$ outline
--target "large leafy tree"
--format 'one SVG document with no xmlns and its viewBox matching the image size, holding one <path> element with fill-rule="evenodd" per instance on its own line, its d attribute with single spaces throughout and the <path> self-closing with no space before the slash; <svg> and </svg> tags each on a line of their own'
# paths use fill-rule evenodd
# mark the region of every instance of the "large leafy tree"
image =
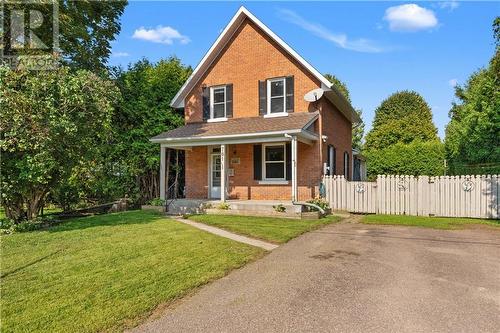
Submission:
<svg viewBox="0 0 500 333">
<path fill-rule="evenodd" d="M 159 195 L 158 173 L 159 167 L 159 146 L 150 142 L 150 138 L 160 133 L 174 128 L 183 125 L 183 114 L 177 110 L 170 108 L 170 102 L 192 71 L 190 67 L 183 66 L 179 59 L 172 57 L 154 64 L 146 60 L 142 60 L 132 65 L 125 71 L 119 70 L 116 75 L 118 85 L 122 93 L 123 98 L 113 118 L 114 136 L 112 150 L 108 155 L 116 177 L 112 178 L 114 182 L 118 182 L 121 192 L 129 195 L 140 202 L 146 201 Z"/>
<path fill-rule="evenodd" d="M 454 103 L 450 111 L 450 121 L 447 126 L 445 144 L 447 157 L 450 161 L 452 172 L 463 172 L 496 173 L 500 172 L 500 74 L 499 70 L 500 58 L 500 18 L 496 18 L 493 29 L 496 40 L 496 47 L 495 54 L 488 66 L 472 74 L 465 85 L 456 87 L 455 92 L 458 102 Z"/>
<path fill-rule="evenodd" d="M 70 177 L 75 167 L 87 161 L 91 161 L 98 152 L 98 148 L 109 138 L 113 106 L 119 93 L 113 83 L 85 70 L 71 71 L 65 66 L 53 71 L 40 71 L 12 70 L 2 67 L 0 71 L 0 119 L 2 136 L 1 141 L 2 156 L 1 161 L 1 192 L 2 204 L 8 217 L 18 221 L 24 218 L 30 219 L 37 216 L 49 191 Z"/>
<path fill-rule="evenodd" d="M 438 140 L 437 129 L 432 120 L 432 116 L 431 109 L 421 95 L 413 91 L 401 91 L 395 93 L 383 101 L 379 107 L 375 110 L 375 116 L 372 128 L 366 137 L 366 149 L 383 149 L 400 142 L 406 144 L 413 142 L 414 140 L 427 141 L 433 141 Z"/>
<path fill-rule="evenodd" d="M 362 144 L 364 133 L 364 128 L 365 126 L 363 120 L 359 123 L 354 125 L 352 133 L 352 147 L 355 149 L 362 149 Z M 347 100 L 351 103 L 350 93 L 346 83 L 337 78 L 335 75 L 326 73 L 324 76 L 326 78 L 342 93 Z M 355 111 L 361 119 L 362 119 L 362 109 L 355 109 Z"/>
<path fill-rule="evenodd" d="M 444 150 L 437 134 L 437 129 L 433 123 L 431 110 L 425 100 L 418 93 L 411 91 L 402 91 L 395 93 L 385 100 L 381 104 L 376 110 L 372 128 L 366 137 L 364 153 L 367 158 L 367 166 L 368 176 L 372 178 L 379 174 L 436 175 L 443 174 Z"/>
<path fill-rule="evenodd" d="M 54 50 L 66 64 L 79 69 L 86 69 L 97 72 L 104 69 L 111 52 L 111 42 L 120 31 L 120 18 L 127 4 L 126 0 L 99 1 L 91 0 L 58 0 L 58 10 L 59 14 L 57 18 L 59 27 L 59 50 Z M 53 7 L 51 2 L 34 0 L 24 3 L 7 1 L 4 5 L 4 13 L 9 13 L 9 9 L 20 9 L 35 10 L 41 13 L 43 25 L 34 31 L 35 35 L 42 41 L 52 41 L 53 32 L 52 27 L 52 19 Z M 4 18 L 4 34 L 10 35 L 10 22 L 11 16 L 7 14 Z M 10 39 L 6 39 L 6 48 L 10 48 Z M 18 50 L 20 55 L 27 50 Z"/>
</svg>

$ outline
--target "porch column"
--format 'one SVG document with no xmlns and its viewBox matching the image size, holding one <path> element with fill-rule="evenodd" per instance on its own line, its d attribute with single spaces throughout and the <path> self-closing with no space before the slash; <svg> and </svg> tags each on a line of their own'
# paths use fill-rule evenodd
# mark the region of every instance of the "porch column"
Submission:
<svg viewBox="0 0 500 333">
<path fill-rule="evenodd" d="M 298 201 L 298 197 L 297 166 L 297 157 L 298 145 L 297 138 L 296 136 L 292 136 L 291 147 L 291 172 L 292 194 L 292 201 Z"/>
<path fill-rule="evenodd" d="M 159 174 L 160 180 L 160 198 L 164 200 L 165 199 L 166 187 L 165 189 L 166 181 L 165 177 L 166 161 L 166 147 L 160 147 L 160 176 Z"/>
<path fill-rule="evenodd" d="M 220 152 L 221 166 L 221 202 L 225 202 L 226 198 L 226 145 L 222 144 L 220 149 L 221 153 Z"/>
</svg>

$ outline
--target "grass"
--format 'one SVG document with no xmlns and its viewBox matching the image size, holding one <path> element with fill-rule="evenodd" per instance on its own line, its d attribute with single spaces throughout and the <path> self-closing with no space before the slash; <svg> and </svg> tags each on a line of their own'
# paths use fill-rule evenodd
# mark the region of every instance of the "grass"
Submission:
<svg viewBox="0 0 500 333">
<path fill-rule="evenodd" d="M 42 231 L 14 234 L 1 237 L 2 263 L 2 291 L 1 304 L 2 332 L 77 332 L 120 331 L 141 321 L 157 306 L 181 297 L 197 287 L 225 275 L 230 271 L 263 254 L 262 250 L 210 234 L 150 212 L 133 211 L 128 212 L 74 219 L 55 227 Z"/>
<path fill-rule="evenodd" d="M 322 219 L 310 220 L 288 219 L 283 218 L 267 217 L 234 216 L 226 215 L 192 215 L 189 219 L 224 229 L 240 234 L 276 243 L 284 243 L 301 234 L 316 229 L 327 224 L 334 222 L 339 221 L 340 217 L 330 216 Z"/>
<path fill-rule="evenodd" d="M 490 220 L 466 218 L 457 218 L 435 217 L 412 216 L 400 215 L 365 215 L 362 219 L 362 223 L 371 224 L 397 225 L 406 226 L 415 226 L 432 228 L 437 229 L 458 229 L 466 227 L 468 225 L 476 225 L 480 224 L 495 227 L 500 227 L 500 221 L 496 220 Z"/>
</svg>

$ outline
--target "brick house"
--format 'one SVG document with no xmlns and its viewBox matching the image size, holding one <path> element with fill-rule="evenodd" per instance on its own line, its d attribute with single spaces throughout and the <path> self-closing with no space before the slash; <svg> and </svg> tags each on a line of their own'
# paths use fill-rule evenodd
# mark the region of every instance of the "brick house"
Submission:
<svg viewBox="0 0 500 333">
<path fill-rule="evenodd" d="M 319 195 L 319 185 L 324 174 L 343 174 L 350 179 L 352 174 L 352 125 L 360 120 L 351 105 L 330 82 L 245 8 L 241 7 L 217 39 L 171 102 L 171 107 L 184 109 L 185 126 L 155 136 L 151 141 L 161 145 L 161 197 L 165 198 L 165 152 L 167 148 L 185 150 L 185 173 L 186 199 L 288 200 L 303 201 Z M 309 102 L 303 97 L 313 89 L 321 95 L 317 101 Z"/>
</svg>

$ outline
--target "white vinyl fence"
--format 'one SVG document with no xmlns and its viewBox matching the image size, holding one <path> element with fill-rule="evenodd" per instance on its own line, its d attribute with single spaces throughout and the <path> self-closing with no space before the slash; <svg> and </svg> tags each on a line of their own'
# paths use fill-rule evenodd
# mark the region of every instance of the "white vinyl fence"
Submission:
<svg viewBox="0 0 500 333">
<path fill-rule="evenodd" d="M 477 176 L 441 176 L 437 177 L 421 176 L 417 177 L 411 176 L 377 176 L 376 182 L 356 181 L 348 181 L 342 176 L 325 176 L 323 180 L 326 191 L 326 198 L 333 210 L 345 210 L 350 212 L 424 216 L 464 217 L 485 218 L 496 219 L 500 218 L 499 210 L 500 206 L 500 179 L 499 175 Z"/>
</svg>

